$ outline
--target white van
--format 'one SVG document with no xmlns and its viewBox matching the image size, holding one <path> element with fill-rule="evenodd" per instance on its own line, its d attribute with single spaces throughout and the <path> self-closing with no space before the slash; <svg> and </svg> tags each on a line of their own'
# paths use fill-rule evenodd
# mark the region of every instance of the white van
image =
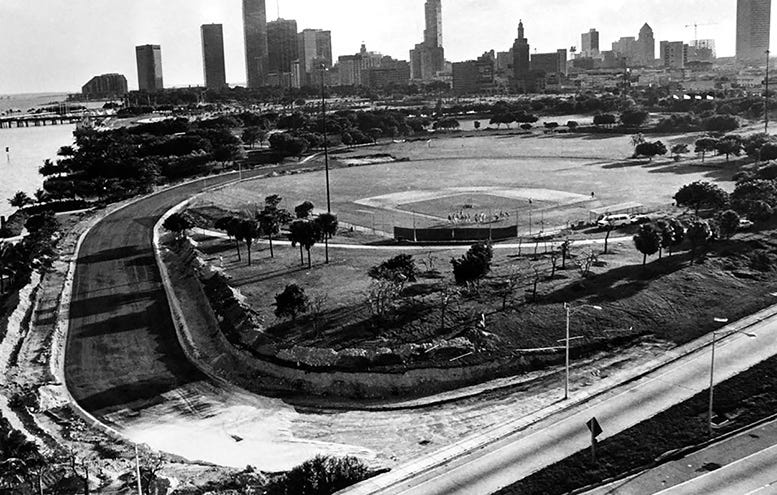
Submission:
<svg viewBox="0 0 777 495">
<path fill-rule="evenodd" d="M 630 225 L 632 222 L 632 216 L 628 214 L 618 214 L 614 215 L 608 215 L 604 217 L 597 221 L 597 225 L 602 228 L 605 228 L 609 226 L 617 227 L 625 225 Z"/>
</svg>

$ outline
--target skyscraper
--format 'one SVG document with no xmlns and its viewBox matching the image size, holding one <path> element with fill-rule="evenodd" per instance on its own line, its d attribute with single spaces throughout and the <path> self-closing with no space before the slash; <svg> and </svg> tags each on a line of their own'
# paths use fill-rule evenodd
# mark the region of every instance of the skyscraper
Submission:
<svg viewBox="0 0 777 495">
<path fill-rule="evenodd" d="M 223 35 L 223 28 L 221 24 L 207 24 L 201 26 L 201 30 L 203 57 L 203 66 L 205 85 L 207 89 L 214 90 L 220 90 L 227 86 L 226 80 Z"/>
<path fill-rule="evenodd" d="M 424 41 L 418 44 L 410 51 L 411 67 L 411 79 L 427 81 L 434 79 L 443 69 L 445 64 L 444 51 L 442 39 L 442 9 L 441 0 L 427 0 L 425 6 L 425 20 Z"/>
<path fill-rule="evenodd" d="M 529 85 L 530 67 L 530 46 L 525 36 L 524 27 L 521 19 L 518 26 L 518 34 L 512 48 L 513 56 L 513 72 L 514 86 L 518 89 L 527 90 Z"/>
<path fill-rule="evenodd" d="M 595 29 L 591 28 L 589 32 L 581 34 L 581 52 L 580 52 L 583 57 L 597 57 L 599 54 L 599 32 Z"/>
<path fill-rule="evenodd" d="M 267 23 L 268 55 L 268 72 L 278 74 L 291 72 L 291 63 L 298 58 L 298 43 L 297 22 L 294 20 L 279 19 Z"/>
<path fill-rule="evenodd" d="M 144 45 L 136 47 L 136 57 L 138 77 L 138 85 L 140 90 L 151 92 L 162 90 L 163 86 L 161 51 L 160 45 Z"/>
<path fill-rule="evenodd" d="M 636 62 L 641 65 L 650 66 L 654 64 L 655 60 L 655 40 L 652 28 L 646 23 L 645 23 L 639 32 L 639 36 L 637 42 L 637 58 Z"/>
<path fill-rule="evenodd" d="M 770 40 L 770 30 L 771 0 L 737 0 L 737 25 L 736 48 L 736 58 L 738 63 L 748 63 L 765 61 L 766 53 L 769 48 Z"/>
<path fill-rule="evenodd" d="M 258 88 L 265 84 L 268 70 L 268 45 L 265 0 L 242 0 L 246 59 L 247 82 L 248 88 Z"/>
</svg>

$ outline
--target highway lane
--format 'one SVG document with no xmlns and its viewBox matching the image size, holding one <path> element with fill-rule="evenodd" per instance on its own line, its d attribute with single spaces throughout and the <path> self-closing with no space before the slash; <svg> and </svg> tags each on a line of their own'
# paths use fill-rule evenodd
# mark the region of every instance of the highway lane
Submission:
<svg viewBox="0 0 777 495">
<path fill-rule="evenodd" d="M 725 466 L 702 476 L 660 492 L 661 495 L 695 495 L 699 494 L 712 495 L 728 495 L 732 494 L 751 495 L 757 495 L 777 494 L 777 445 L 769 448 Z"/>
<path fill-rule="evenodd" d="M 489 446 L 472 452 L 440 466 L 404 480 L 391 479 L 397 474 L 388 473 L 341 492 L 350 495 L 373 493 L 411 495 L 492 493 L 574 453 L 590 447 L 590 435 L 585 425 L 592 417 L 597 417 L 604 430 L 600 440 L 624 430 L 708 388 L 710 359 L 708 350 L 703 350 L 680 360 L 631 384 L 624 385 L 580 408 L 551 417 Z M 772 356 L 777 354 L 777 340 L 773 337 L 777 329 L 777 317 L 771 317 L 762 323 L 747 329 L 757 337 L 752 338 L 739 333 L 730 335 L 717 345 L 715 375 L 717 381 L 722 381 Z"/>
</svg>

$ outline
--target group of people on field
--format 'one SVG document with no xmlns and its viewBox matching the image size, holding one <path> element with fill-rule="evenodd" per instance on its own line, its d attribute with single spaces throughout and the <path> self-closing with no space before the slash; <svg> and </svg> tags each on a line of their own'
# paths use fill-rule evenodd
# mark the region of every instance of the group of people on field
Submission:
<svg viewBox="0 0 777 495">
<path fill-rule="evenodd" d="M 474 223 L 478 224 L 495 223 L 501 221 L 510 217 L 510 213 L 502 210 L 492 213 L 471 213 L 463 210 L 458 211 L 448 215 L 448 222 L 454 225 L 461 224 L 469 224 Z"/>
</svg>

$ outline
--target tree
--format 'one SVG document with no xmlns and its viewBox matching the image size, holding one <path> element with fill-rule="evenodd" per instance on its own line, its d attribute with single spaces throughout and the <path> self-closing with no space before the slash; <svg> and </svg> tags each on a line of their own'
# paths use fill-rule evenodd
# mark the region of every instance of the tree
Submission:
<svg viewBox="0 0 777 495">
<path fill-rule="evenodd" d="M 646 141 L 637 145 L 635 149 L 635 154 L 638 156 L 647 156 L 651 162 L 653 157 L 659 155 L 664 155 L 668 152 L 665 146 L 661 141 L 649 142 Z"/>
<path fill-rule="evenodd" d="M 658 252 L 661 247 L 661 236 L 655 226 L 651 224 L 646 224 L 641 226 L 638 232 L 633 239 L 635 246 L 639 252 L 643 253 L 643 267 L 645 266 L 647 257 Z"/>
<path fill-rule="evenodd" d="M 695 256 L 697 248 L 707 243 L 712 235 L 711 227 L 707 221 L 700 220 L 696 220 L 688 227 L 686 235 L 687 238 L 691 244 L 691 262 L 695 261 Z"/>
<path fill-rule="evenodd" d="M 321 239 L 321 232 L 317 223 L 312 221 L 304 220 L 296 220 L 289 225 L 289 238 L 293 247 L 299 245 L 301 250 L 303 248 L 307 251 L 308 259 L 308 268 L 312 268 L 311 255 L 310 251 L 317 241 Z M 301 255 L 301 264 L 305 263 Z"/>
<path fill-rule="evenodd" d="M 362 462 L 353 457 L 338 458 L 321 456 L 320 455 L 294 468 L 283 476 L 274 480 L 269 484 L 266 495 L 324 495 L 334 493 L 368 478 L 369 470 Z"/>
<path fill-rule="evenodd" d="M 331 213 L 321 213 L 315 220 L 322 235 L 325 243 L 325 263 L 328 265 L 329 261 L 328 242 L 337 232 L 339 224 L 337 216 Z"/>
<path fill-rule="evenodd" d="M 36 203 L 41 204 L 47 203 L 50 199 L 50 195 L 44 190 L 39 188 L 35 191 L 34 195 L 34 199 Z"/>
<path fill-rule="evenodd" d="M 301 219 L 307 219 L 310 215 L 314 208 L 313 202 L 306 201 L 295 207 L 296 218 Z"/>
<path fill-rule="evenodd" d="M 544 122 L 543 124 L 545 128 L 552 132 L 554 132 L 559 126 L 560 125 L 556 122 Z"/>
<path fill-rule="evenodd" d="M 720 214 L 719 220 L 720 234 L 725 239 L 729 239 L 738 231 L 740 220 L 740 216 L 735 210 L 727 210 Z"/>
<path fill-rule="evenodd" d="M 473 125 L 475 130 L 479 130 L 481 127 L 481 125 L 480 121 L 474 121 Z"/>
<path fill-rule="evenodd" d="M 742 144 L 741 139 L 737 136 L 726 136 L 718 141 L 716 147 L 716 151 L 720 154 L 726 154 L 726 162 L 728 162 L 731 155 L 739 156 L 742 150 Z"/>
<path fill-rule="evenodd" d="M 234 239 L 237 252 L 238 261 L 241 261 L 240 246 L 240 228 L 239 224 L 241 220 L 232 216 L 227 216 L 219 219 L 214 223 L 214 227 L 219 230 L 224 231 L 230 239 Z"/>
<path fill-rule="evenodd" d="M 274 258 L 273 238 L 280 233 L 280 227 L 290 221 L 293 218 L 290 212 L 279 207 L 282 199 L 279 195 L 270 195 L 265 198 L 265 205 L 263 209 L 256 214 L 256 218 L 259 223 L 262 233 L 267 236 L 269 243 L 271 258 Z"/>
<path fill-rule="evenodd" d="M 529 123 L 523 123 L 525 124 L 521 124 L 520 127 L 522 130 L 527 131 L 531 130 L 533 127 L 533 125 Z"/>
<path fill-rule="evenodd" d="M 771 210 L 777 206 L 777 186 L 774 181 L 759 179 L 755 179 L 742 182 L 738 182 L 731 196 L 731 202 L 734 210 L 741 214 L 746 215 L 752 220 L 756 220 L 759 213 L 763 215 L 762 220 L 771 215 L 761 204 L 765 204 Z"/>
<path fill-rule="evenodd" d="M 369 277 L 378 280 L 385 280 L 397 283 L 403 285 L 408 282 L 415 282 L 417 277 L 418 271 L 413 256 L 406 254 L 401 254 L 383 262 L 379 265 L 373 266 L 368 272 Z"/>
<path fill-rule="evenodd" d="M 24 191 L 19 191 L 14 194 L 14 196 L 8 200 L 9 204 L 13 207 L 18 209 L 22 209 L 29 205 L 33 204 L 34 202 Z"/>
<path fill-rule="evenodd" d="M 575 132 L 579 125 L 577 121 L 569 120 L 566 125 L 568 129 L 572 132 Z"/>
<path fill-rule="evenodd" d="M 248 266 L 251 266 L 252 261 L 251 256 L 251 250 L 254 240 L 260 237 L 262 233 L 259 224 L 256 220 L 251 219 L 249 220 L 243 220 L 238 224 L 239 236 L 246 244 L 247 252 L 247 258 Z"/>
<path fill-rule="evenodd" d="M 707 182 L 698 181 L 684 186 L 675 194 L 674 198 L 678 206 L 693 208 L 697 217 L 700 208 L 709 208 L 718 209 L 726 206 L 729 200 L 728 194 L 717 185 Z"/>
<path fill-rule="evenodd" d="M 684 154 L 689 152 L 688 144 L 681 143 L 680 144 L 676 144 L 671 147 L 671 152 L 673 156 L 675 161 L 680 161 L 680 155 Z"/>
<path fill-rule="evenodd" d="M 241 135 L 241 138 L 243 142 L 253 148 L 256 142 L 259 141 L 262 136 L 264 131 L 260 127 L 256 126 L 245 127 Z"/>
<path fill-rule="evenodd" d="M 712 132 L 719 132 L 723 133 L 732 131 L 740 127 L 737 117 L 730 115 L 714 115 L 707 118 L 702 121 L 702 126 L 705 131 Z"/>
<path fill-rule="evenodd" d="M 706 153 L 716 151 L 718 143 L 718 140 L 710 137 L 701 138 L 695 141 L 695 153 L 702 153 L 702 163 L 704 163 Z"/>
<path fill-rule="evenodd" d="M 640 127 L 647 120 L 649 115 L 647 111 L 635 109 L 636 110 L 628 110 L 621 113 L 620 118 L 621 123 L 626 126 L 631 127 Z"/>
<path fill-rule="evenodd" d="M 466 254 L 460 258 L 454 258 L 450 260 L 453 266 L 454 276 L 457 284 L 462 285 L 472 282 L 476 282 L 486 276 L 490 270 L 493 250 L 490 244 L 479 243 L 472 245 Z"/>
<path fill-rule="evenodd" d="M 290 284 L 285 287 L 284 291 L 275 296 L 275 309 L 274 314 L 279 318 L 291 318 L 292 322 L 296 320 L 297 315 L 304 313 L 308 310 L 309 301 L 304 289 L 295 284 Z"/>
<path fill-rule="evenodd" d="M 165 220 L 163 224 L 163 228 L 174 233 L 177 239 L 180 240 L 184 236 L 186 231 L 192 228 L 193 224 L 187 216 L 178 213 L 174 213 Z"/>
<path fill-rule="evenodd" d="M 595 126 L 599 126 L 603 125 L 606 126 L 615 124 L 617 120 L 616 116 L 611 114 L 599 114 L 594 116 L 593 122 Z"/>
</svg>

